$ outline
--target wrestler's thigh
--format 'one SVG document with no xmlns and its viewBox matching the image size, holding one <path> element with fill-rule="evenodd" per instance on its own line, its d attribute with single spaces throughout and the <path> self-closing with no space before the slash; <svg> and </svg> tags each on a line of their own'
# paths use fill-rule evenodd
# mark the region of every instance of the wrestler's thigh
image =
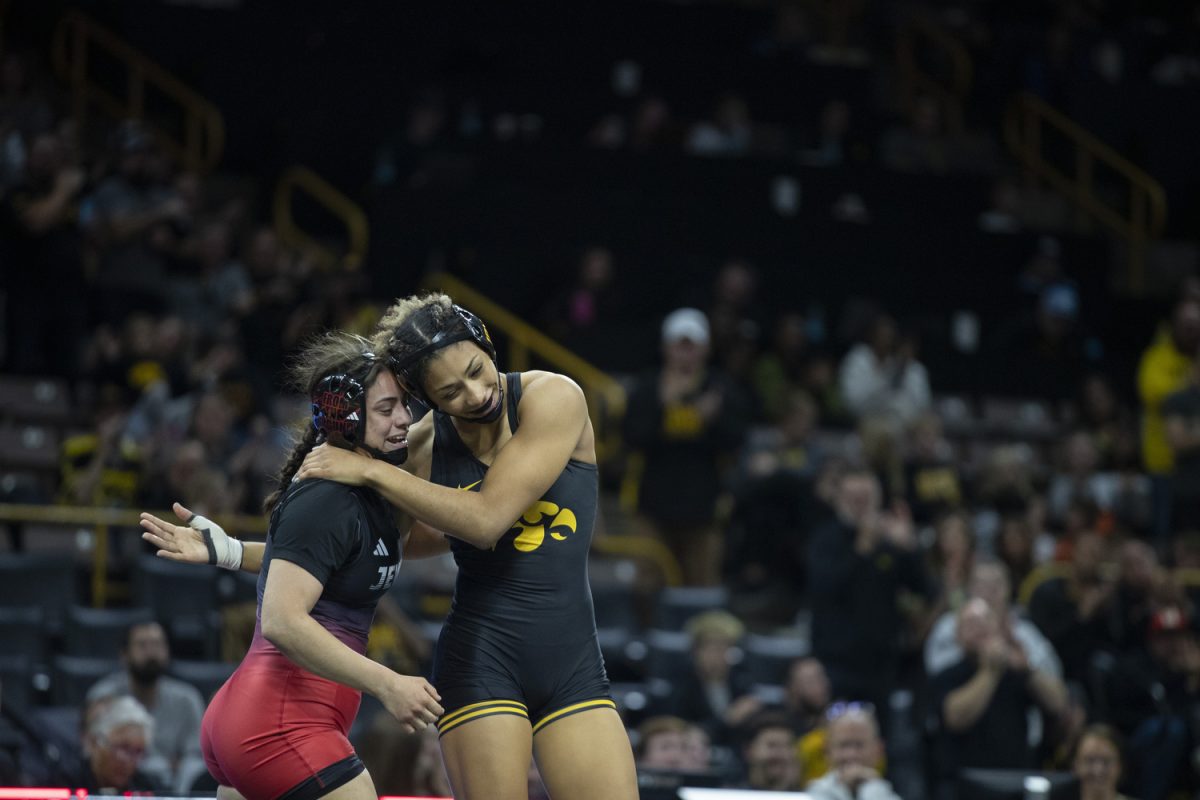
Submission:
<svg viewBox="0 0 1200 800">
<path fill-rule="evenodd" d="M 528 719 L 520 716 L 496 715 L 475 719 L 455 727 L 441 737 L 440 743 L 449 780 L 456 800 L 528 800 L 527 784 L 529 767 L 532 756 L 532 733 Z"/>
<path fill-rule="evenodd" d="M 533 745 L 539 771 L 552 800 L 637 800 L 638 794 L 636 774 L 630 741 L 616 709 L 598 708 L 563 717 L 548 724 L 536 734 Z"/>
</svg>

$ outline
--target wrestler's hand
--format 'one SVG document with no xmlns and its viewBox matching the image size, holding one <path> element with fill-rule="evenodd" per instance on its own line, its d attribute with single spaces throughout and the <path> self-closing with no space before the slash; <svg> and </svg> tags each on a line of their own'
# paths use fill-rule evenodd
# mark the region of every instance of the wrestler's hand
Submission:
<svg viewBox="0 0 1200 800">
<path fill-rule="evenodd" d="M 408 732 L 417 733 L 437 720 L 443 714 L 443 709 L 439 702 L 440 696 L 431 684 L 422 677 L 401 675 L 393 673 L 377 696 L 385 707 L 402 725 Z"/>
<path fill-rule="evenodd" d="M 176 502 L 173 506 L 174 512 L 186 525 L 176 525 L 145 512 L 140 515 L 140 524 L 144 530 L 143 539 L 159 548 L 158 556 L 172 560 L 189 563 L 217 565 L 232 570 L 238 569 L 242 563 L 243 547 L 241 542 L 228 536 L 220 526 L 204 517 L 194 513 Z"/>
<path fill-rule="evenodd" d="M 321 478 L 349 485 L 362 485 L 365 481 L 366 468 L 370 465 L 371 458 L 327 443 L 316 447 L 306 456 L 295 476 L 296 481 L 314 478 Z"/>
</svg>

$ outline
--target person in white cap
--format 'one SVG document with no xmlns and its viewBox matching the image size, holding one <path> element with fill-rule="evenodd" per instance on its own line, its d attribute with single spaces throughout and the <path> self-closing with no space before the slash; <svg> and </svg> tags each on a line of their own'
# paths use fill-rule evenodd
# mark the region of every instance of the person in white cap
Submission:
<svg viewBox="0 0 1200 800">
<path fill-rule="evenodd" d="M 693 308 L 679 308 L 665 318 L 662 328 L 662 368 L 643 374 L 630 394 L 624 432 L 627 443 L 642 453 L 645 465 L 639 483 L 638 506 L 640 524 L 652 535 L 659 537 L 673 552 L 683 568 L 684 582 L 690 585 L 718 584 L 722 542 L 714 518 L 725 458 L 735 452 L 744 439 L 748 415 L 746 400 L 732 379 L 709 367 L 710 328 L 705 313 Z"/>
</svg>

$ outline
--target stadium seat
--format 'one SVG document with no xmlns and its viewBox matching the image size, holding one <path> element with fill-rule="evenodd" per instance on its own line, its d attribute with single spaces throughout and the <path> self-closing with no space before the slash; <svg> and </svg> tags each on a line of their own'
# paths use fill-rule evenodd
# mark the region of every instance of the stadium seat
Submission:
<svg viewBox="0 0 1200 800">
<path fill-rule="evenodd" d="M 640 628 L 634 593 L 628 585 L 617 583 L 597 583 L 593 581 L 591 586 L 597 626 L 605 628 L 623 628 L 633 632 Z"/>
<path fill-rule="evenodd" d="M 74 606 L 68 609 L 64 635 L 64 647 L 66 655 L 94 658 L 118 659 L 124 644 L 127 630 L 133 624 L 151 622 L 155 619 L 152 611 L 148 608 L 114 609 L 97 609 L 80 606 Z"/>
<path fill-rule="evenodd" d="M 50 640 L 45 627 L 45 614 L 40 607 L 5 607 L 0 607 L 0 639 L 7 653 L 26 655 L 34 664 L 42 662 L 50 651 Z"/>
<path fill-rule="evenodd" d="M 122 668 L 120 663 L 117 659 L 95 658 L 62 655 L 54 657 L 51 683 L 51 695 L 54 705 L 82 707 L 88 690 L 101 678 Z"/>
<path fill-rule="evenodd" d="M 0 685 L 3 691 L 2 701 L 5 705 L 21 710 L 27 709 L 34 704 L 35 692 L 33 682 L 34 669 L 32 659 L 26 654 L 13 650 L 0 655 Z"/>
<path fill-rule="evenodd" d="M 77 588 L 74 562 L 71 557 L 54 554 L 2 554 L 0 558 L 0 586 L 5 587 L 0 597 L 0 604 L 7 606 L 37 606 L 44 611 L 47 630 L 51 633 L 61 632 L 67 608 L 77 603 Z"/>
<path fill-rule="evenodd" d="M 202 661 L 173 659 L 168 671 L 173 676 L 196 687 L 204 697 L 207 702 L 236 669 L 237 665 L 222 661 Z"/>
<path fill-rule="evenodd" d="M 168 632 L 175 656 L 212 659 L 218 656 L 220 623 L 217 608 L 217 570 L 176 563 L 146 553 L 138 558 L 133 578 L 133 601 L 140 606 L 154 609 L 157 618 Z"/>
<path fill-rule="evenodd" d="M 71 416 L 71 405 L 70 394 L 66 382 L 60 378 L 0 376 L 0 413 L 4 418 L 15 422 L 34 421 L 68 421 Z"/>
<path fill-rule="evenodd" d="M 751 679 L 757 683 L 776 685 L 783 685 L 787 682 L 788 671 L 793 661 L 809 654 L 811 649 L 810 642 L 802 638 L 765 636 L 753 634 L 748 634 L 741 644 L 745 655 L 744 665 Z"/>
<path fill-rule="evenodd" d="M 640 680 L 642 673 L 644 658 L 637 658 L 638 652 L 637 647 L 632 654 L 629 647 L 634 641 L 632 632 L 623 626 L 614 628 L 597 628 L 597 635 L 609 679 L 616 682 Z M 640 652 L 645 653 L 645 648 L 641 647 Z"/>
<path fill-rule="evenodd" d="M 646 633 L 644 640 L 646 647 L 646 667 L 645 672 L 648 677 L 672 680 L 691 669 L 690 638 L 686 633 L 667 630 L 651 630 Z"/>
<path fill-rule="evenodd" d="M 728 590 L 724 587 L 669 587 L 662 590 L 659 595 L 655 615 L 655 625 L 659 630 L 678 631 L 682 630 L 690 618 L 704 611 L 727 608 L 729 600 Z"/>
<path fill-rule="evenodd" d="M 59 465 L 61 436 L 55 428 L 44 425 L 28 423 L 17 426 L 11 425 L 0 425 L 0 467 L 11 469 L 20 469 L 40 471 L 58 471 Z"/>
</svg>

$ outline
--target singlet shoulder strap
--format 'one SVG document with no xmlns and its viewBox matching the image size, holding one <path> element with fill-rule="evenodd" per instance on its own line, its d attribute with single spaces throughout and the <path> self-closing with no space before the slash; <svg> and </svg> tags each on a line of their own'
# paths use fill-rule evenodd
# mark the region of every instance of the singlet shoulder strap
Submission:
<svg viewBox="0 0 1200 800">
<path fill-rule="evenodd" d="M 508 396 L 508 419 L 511 433 L 515 433 L 518 427 L 519 422 L 518 407 L 521 396 L 522 387 L 521 380 L 521 373 L 517 372 L 506 373 Z"/>
</svg>

